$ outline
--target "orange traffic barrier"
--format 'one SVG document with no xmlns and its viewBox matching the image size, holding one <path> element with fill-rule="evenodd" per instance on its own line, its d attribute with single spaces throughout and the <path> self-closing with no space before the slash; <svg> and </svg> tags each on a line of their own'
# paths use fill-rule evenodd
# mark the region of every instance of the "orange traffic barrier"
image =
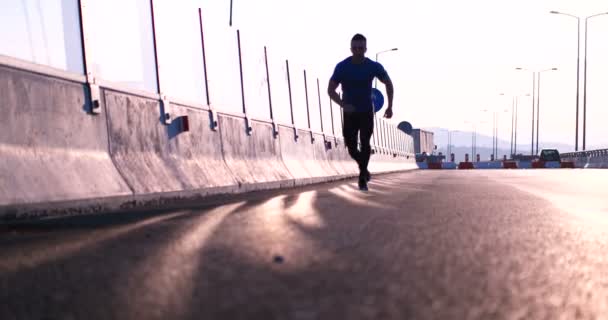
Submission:
<svg viewBox="0 0 608 320">
<path fill-rule="evenodd" d="M 533 161 L 532 164 L 532 168 L 545 168 L 545 162 L 541 160 L 537 160 L 539 161 Z"/>
<path fill-rule="evenodd" d="M 517 163 L 514 161 L 503 161 L 503 168 L 508 169 L 517 169 Z"/>
<path fill-rule="evenodd" d="M 560 163 L 560 167 L 563 168 L 575 168 L 574 162 L 570 161 L 563 161 Z"/>
<path fill-rule="evenodd" d="M 458 169 L 474 169 L 474 166 L 472 162 L 460 162 L 458 166 Z"/>
<path fill-rule="evenodd" d="M 428 163 L 428 169 L 442 169 L 442 164 L 440 163 Z"/>
</svg>

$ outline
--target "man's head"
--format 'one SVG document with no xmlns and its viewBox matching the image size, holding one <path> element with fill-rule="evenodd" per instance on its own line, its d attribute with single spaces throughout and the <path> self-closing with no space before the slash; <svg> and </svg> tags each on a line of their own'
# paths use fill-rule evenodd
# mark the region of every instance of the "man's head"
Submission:
<svg viewBox="0 0 608 320">
<path fill-rule="evenodd" d="M 364 57 L 367 50 L 366 43 L 366 39 L 363 35 L 359 34 L 355 34 L 351 40 L 351 51 L 353 55 L 353 57 L 362 58 Z"/>
</svg>

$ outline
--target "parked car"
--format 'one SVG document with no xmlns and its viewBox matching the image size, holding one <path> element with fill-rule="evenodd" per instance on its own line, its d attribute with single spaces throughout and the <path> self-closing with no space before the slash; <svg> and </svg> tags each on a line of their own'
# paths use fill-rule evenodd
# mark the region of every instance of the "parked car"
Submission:
<svg viewBox="0 0 608 320">
<path fill-rule="evenodd" d="M 561 162 L 561 160 L 559 152 L 557 149 L 542 149 L 540 153 L 540 160 L 546 162 L 552 161 L 557 162 Z"/>
</svg>

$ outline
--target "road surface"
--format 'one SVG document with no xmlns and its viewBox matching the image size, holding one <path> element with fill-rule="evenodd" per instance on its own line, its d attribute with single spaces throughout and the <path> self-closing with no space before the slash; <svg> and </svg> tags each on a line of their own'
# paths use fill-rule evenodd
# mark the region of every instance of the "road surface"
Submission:
<svg viewBox="0 0 608 320">
<path fill-rule="evenodd" d="M 359 191 L 354 180 L 295 189 L 236 196 L 230 202 L 212 205 L 194 204 L 189 208 L 155 212 L 90 216 L 0 227 L 0 319 L 469 319 L 608 319 L 608 170 L 475 170 L 471 171 L 417 171 L 374 177 L 367 193 Z"/>
</svg>

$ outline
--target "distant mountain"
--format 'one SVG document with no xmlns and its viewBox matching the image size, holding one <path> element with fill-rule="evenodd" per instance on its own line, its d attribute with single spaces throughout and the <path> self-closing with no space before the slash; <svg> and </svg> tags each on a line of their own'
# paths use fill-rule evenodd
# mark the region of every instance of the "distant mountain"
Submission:
<svg viewBox="0 0 608 320">
<path fill-rule="evenodd" d="M 471 155 L 472 151 L 472 131 L 459 131 L 451 133 L 452 141 L 452 151 L 455 155 L 457 161 L 463 161 L 465 152 Z M 493 141 L 492 137 L 478 133 L 476 137 L 476 144 L 477 152 L 482 160 L 489 160 L 492 152 Z M 434 142 L 437 147 L 436 153 L 441 152 L 447 155 L 447 133 L 445 128 L 430 127 L 423 130 L 434 132 Z M 548 148 L 553 148 L 558 149 L 561 153 L 574 151 L 574 147 L 568 144 L 547 142 L 540 141 L 539 145 L 539 149 Z M 498 139 L 498 154 L 501 159 L 505 155 L 509 156 L 511 147 L 510 136 L 508 140 Z M 529 137 L 522 137 L 518 136 L 517 154 L 529 155 L 531 152 L 530 144 L 519 143 L 525 141 L 529 142 Z"/>
</svg>

